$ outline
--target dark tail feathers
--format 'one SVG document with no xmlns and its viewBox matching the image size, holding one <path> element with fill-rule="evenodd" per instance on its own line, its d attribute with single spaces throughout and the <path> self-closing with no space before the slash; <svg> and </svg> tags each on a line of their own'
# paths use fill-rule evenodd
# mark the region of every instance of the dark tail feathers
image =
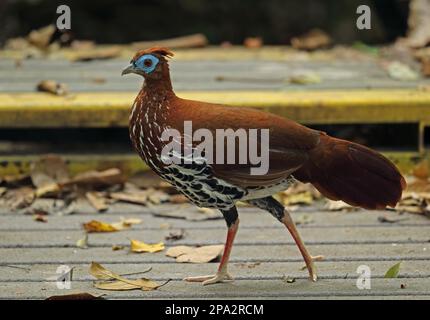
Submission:
<svg viewBox="0 0 430 320">
<path fill-rule="evenodd" d="M 344 140 L 334 138 L 322 133 L 320 142 L 317 147 L 311 150 L 309 154 L 309 160 L 298 170 L 292 174 L 299 180 L 312 183 L 325 197 L 334 200 L 342 200 L 351 205 L 371 209 L 381 209 L 387 206 L 394 207 L 401 198 L 402 192 L 406 187 L 406 182 L 394 164 L 380 154 L 364 146 Z"/>
</svg>

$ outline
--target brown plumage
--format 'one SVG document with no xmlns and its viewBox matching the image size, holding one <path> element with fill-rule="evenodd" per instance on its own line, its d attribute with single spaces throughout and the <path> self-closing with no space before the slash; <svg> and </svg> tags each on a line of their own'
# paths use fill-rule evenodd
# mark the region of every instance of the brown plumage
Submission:
<svg viewBox="0 0 430 320">
<path fill-rule="evenodd" d="M 397 204 L 406 185 L 405 181 L 395 166 L 387 159 L 375 151 L 355 143 L 330 137 L 322 132 L 310 129 L 292 121 L 272 114 L 252 109 L 231 107 L 222 105 L 181 99 L 174 94 L 171 83 L 167 59 L 174 54 L 166 48 L 151 48 L 137 53 L 122 74 L 135 73 L 145 77 L 145 83 L 135 101 L 130 117 L 130 136 L 137 152 L 157 174 L 171 183 L 187 196 L 196 205 L 221 209 L 229 229 L 224 255 L 216 276 L 188 278 L 189 281 L 201 281 L 205 284 L 218 282 L 232 278 L 227 274 L 227 264 L 231 248 L 238 225 L 238 217 L 235 205 L 236 201 L 246 201 L 271 213 L 287 227 L 295 240 L 305 260 L 312 280 L 317 280 L 312 260 L 303 243 L 288 212 L 283 206 L 271 197 L 274 193 L 287 189 L 294 179 L 307 183 L 311 183 L 325 196 L 334 200 L 342 200 L 352 205 L 370 209 L 380 209 Z M 263 175 L 254 175 L 250 173 L 251 164 L 203 164 L 177 165 L 165 164 L 160 154 L 167 143 L 160 138 L 163 131 L 167 128 L 178 130 L 181 134 L 181 144 L 184 140 L 184 121 L 192 121 L 193 132 L 199 129 L 207 129 L 215 135 L 217 129 L 269 129 L 269 165 L 267 173 Z M 215 148 L 214 154 L 221 151 Z"/>
</svg>

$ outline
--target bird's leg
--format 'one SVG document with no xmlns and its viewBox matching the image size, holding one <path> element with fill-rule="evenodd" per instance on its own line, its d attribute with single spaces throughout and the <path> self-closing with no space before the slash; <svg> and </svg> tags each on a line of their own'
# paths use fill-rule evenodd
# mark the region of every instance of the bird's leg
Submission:
<svg viewBox="0 0 430 320">
<path fill-rule="evenodd" d="M 227 268 L 229 259 L 235 236 L 237 232 L 239 224 L 239 221 L 236 206 L 228 210 L 221 210 L 227 223 L 228 230 L 227 237 L 225 245 L 223 254 L 218 269 L 217 273 L 214 275 L 191 277 L 184 278 L 185 281 L 194 282 L 202 282 L 203 285 L 213 284 L 230 280 L 233 280 L 233 277 L 228 273 Z"/>
<path fill-rule="evenodd" d="M 289 212 L 285 208 L 283 212 L 283 216 L 280 221 L 286 226 L 294 240 L 297 246 L 301 253 L 304 260 L 310 276 L 310 279 L 315 282 L 317 279 L 317 275 L 313 260 L 320 260 L 322 256 L 316 256 L 314 257 L 310 255 L 298 231 L 294 222 L 291 217 Z"/>
<path fill-rule="evenodd" d="M 268 197 L 260 199 L 250 200 L 249 203 L 256 206 L 260 208 L 268 211 L 282 223 L 286 226 L 293 238 L 302 255 L 309 273 L 311 281 L 316 281 L 317 277 L 316 270 L 313 261 L 316 260 L 320 260 L 324 257 L 318 256 L 312 257 L 307 250 L 307 249 L 301 238 L 296 226 L 289 213 L 284 207 L 284 206 L 277 201 L 271 197 Z"/>
</svg>

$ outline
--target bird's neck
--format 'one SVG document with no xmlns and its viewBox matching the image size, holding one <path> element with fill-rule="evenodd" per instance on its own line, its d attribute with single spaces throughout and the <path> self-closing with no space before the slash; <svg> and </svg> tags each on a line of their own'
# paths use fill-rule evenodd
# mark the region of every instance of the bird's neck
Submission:
<svg viewBox="0 0 430 320">
<path fill-rule="evenodd" d="M 173 90 L 171 82 L 170 75 L 169 67 L 166 62 L 163 66 L 161 73 L 157 74 L 157 76 L 153 78 L 150 77 L 146 77 L 144 85 L 142 89 L 148 94 L 167 95 L 173 93 Z"/>
</svg>

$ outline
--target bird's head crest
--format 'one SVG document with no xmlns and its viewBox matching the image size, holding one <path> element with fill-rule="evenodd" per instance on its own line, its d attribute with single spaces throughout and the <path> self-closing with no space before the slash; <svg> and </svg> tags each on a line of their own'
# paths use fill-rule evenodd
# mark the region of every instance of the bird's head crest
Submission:
<svg viewBox="0 0 430 320">
<path fill-rule="evenodd" d="M 148 54 L 155 55 L 159 57 L 170 58 L 174 56 L 173 52 L 169 49 L 164 47 L 153 47 L 151 48 L 150 48 L 138 51 L 134 56 L 132 60 L 132 61 L 136 61 L 137 60 L 141 57 Z"/>
</svg>

